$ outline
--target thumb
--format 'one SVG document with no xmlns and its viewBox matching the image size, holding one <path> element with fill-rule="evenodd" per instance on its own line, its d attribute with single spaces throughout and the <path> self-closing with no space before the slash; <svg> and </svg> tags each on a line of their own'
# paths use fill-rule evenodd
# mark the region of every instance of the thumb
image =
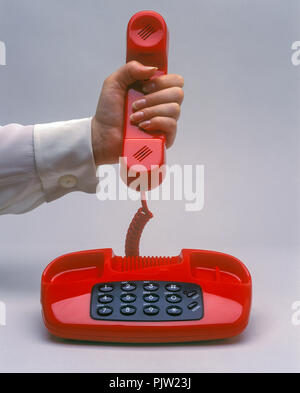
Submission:
<svg viewBox="0 0 300 393">
<path fill-rule="evenodd" d="M 120 68 L 114 73 L 111 75 L 111 79 L 117 82 L 120 87 L 125 91 L 130 85 L 139 80 L 145 80 L 150 78 L 154 75 L 157 70 L 157 67 L 152 67 L 146 66 L 136 61 L 131 61 L 126 64 Z"/>
</svg>

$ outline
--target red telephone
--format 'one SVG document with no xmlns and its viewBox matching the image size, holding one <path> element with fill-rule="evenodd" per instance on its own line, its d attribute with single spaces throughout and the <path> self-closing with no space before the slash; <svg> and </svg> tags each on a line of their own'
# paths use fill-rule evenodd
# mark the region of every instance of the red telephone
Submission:
<svg viewBox="0 0 300 393">
<path fill-rule="evenodd" d="M 179 342 L 220 339 L 234 336 L 242 332 L 247 325 L 250 312 L 252 287 L 250 274 L 242 262 L 232 256 L 212 251 L 196 250 L 183 250 L 179 256 L 171 257 L 139 257 L 139 242 L 142 231 L 147 222 L 152 216 L 142 196 L 142 207 L 133 219 L 126 238 L 126 257 L 115 256 L 112 249 L 105 249 L 77 252 L 62 256 L 50 263 L 43 273 L 41 288 L 41 299 L 43 316 L 46 327 L 52 334 L 63 338 L 79 340 L 138 343 L 143 342 Z M 133 16 L 129 23 L 127 60 L 137 59 L 147 65 L 154 65 L 158 67 L 157 75 L 167 72 L 167 56 L 168 34 L 166 24 L 160 15 L 151 11 L 142 11 Z M 139 175 L 142 171 L 151 174 L 153 170 L 160 169 L 165 160 L 165 146 L 163 136 L 150 136 L 129 123 L 132 102 L 140 95 L 139 85 L 135 85 L 129 89 L 126 101 L 123 156 L 127 158 L 126 173 L 133 166 L 144 164 L 134 172 L 134 177 Z M 157 185 L 148 181 L 142 192 Z M 132 180 L 127 174 L 123 178 L 129 186 Z"/>
<path fill-rule="evenodd" d="M 155 136 L 141 130 L 130 122 L 130 116 L 132 113 L 132 106 L 133 102 L 144 96 L 142 89 L 142 83 L 138 82 L 128 89 L 125 106 L 124 121 L 124 129 L 123 150 L 121 164 L 121 177 L 129 187 L 134 179 L 138 177 L 142 180 L 141 190 L 151 189 L 157 186 L 162 182 L 164 173 L 161 169 L 165 163 L 165 137 L 157 132 Z M 138 61 L 147 66 L 156 66 L 158 69 L 153 78 L 167 73 L 168 69 L 168 45 L 169 39 L 167 26 L 163 18 L 158 13 L 151 11 L 144 11 L 136 14 L 132 17 L 129 23 L 127 33 L 127 62 L 134 60 Z"/>
</svg>

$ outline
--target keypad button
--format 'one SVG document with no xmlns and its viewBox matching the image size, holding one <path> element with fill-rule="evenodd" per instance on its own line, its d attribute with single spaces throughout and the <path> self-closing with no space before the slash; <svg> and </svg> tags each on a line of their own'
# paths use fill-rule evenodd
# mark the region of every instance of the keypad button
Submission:
<svg viewBox="0 0 300 393">
<path fill-rule="evenodd" d="M 112 308 L 108 306 L 103 306 L 105 307 L 101 307 L 97 309 L 97 311 L 98 315 L 103 316 L 108 316 L 112 314 L 113 310 Z"/>
<path fill-rule="evenodd" d="M 188 309 L 192 310 L 193 309 L 198 306 L 198 303 L 197 302 L 193 302 L 188 305 Z"/>
<path fill-rule="evenodd" d="M 123 291 L 132 291 L 136 289 L 136 284 L 132 283 L 128 283 L 130 282 L 126 283 L 123 283 L 121 287 Z"/>
<path fill-rule="evenodd" d="M 135 301 L 136 299 L 136 295 L 129 293 L 131 294 L 127 293 L 129 294 L 125 294 L 121 295 L 121 301 L 127 303 L 131 303 Z"/>
<path fill-rule="evenodd" d="M 145 306 L 143 310 L 145 314 L 149 316 L 153 316 L 158 314 L 160 310 L 157 306 L 152 305 L 150 306 Z"/>
<path fill-rule="evenodd" d="M 105 294 L 106 295 L 103 295 L 99 296 L 98 301 L 101 303 L 108 304 L 106 303 L 111 303 L 113 300 L 113 296 Z"/>
<path fill-rule="evenodd" d="M 169 291 L 172 292 L 176 292 L 180 291 L 181 287 L 177 284 L 167 284 L 165 288 Z"/>
<path fill-rule="evenodd" d="M 133 305 L 130 305 L 126 306 L 122 306 L 120 309 L 121 314 L 126 315 L 124 316 L 129 316 L 135 314 L 136 312 L 136 307 L 132 306 Z"/>
<path fill-rule="evenodd" d="M 171 303 L 178 303 L 182 301 L 182 297 L 180 295 L 176 294 L 170 294 L 166 296 L 166 300 Z"/>
<path fill-rule="evenodd" d="M 196 295 L 197 295 L 197 291 L 193 290 L 191 291 L 189 291 L 186 293 L 187 297 L 192 297 Z"/>
<path fill-rule="evenodd" d="M 146 283 L 148 284 L 144 284 L 144 290 L 149 291 L 154 291 L 158 290 L 159 286 L 157 283 Z"/>
<path fill-rule="evenodd" d="M 166 310 L 169 315 L 172 316 L 178 316 L 182 314 L 182 308 L 178 306 L 168 306 Z"/>
<path fill-rule="evenodd" d="M 112 289 L 114 289 L 112 285 L 108 284 L 103 284 L 99 286 L 99 291 L 104 292 L 110 292 L 114 290 Z"/>
<path fill-rule="evenodd" d="M 149 303 L 157 302 L 159 300 L 159 296 L 156 294 L 151 294 L 153 293 L 145 295 L 144 296 L 143 298 L 145 302 L 151 302 Z"/>
</svg>

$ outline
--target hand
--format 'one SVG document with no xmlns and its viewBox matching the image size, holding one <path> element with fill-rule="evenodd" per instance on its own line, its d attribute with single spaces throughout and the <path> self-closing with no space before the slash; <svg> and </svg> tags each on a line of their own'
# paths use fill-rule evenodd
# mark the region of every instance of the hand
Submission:
<svg viewBox="0 0 300 393">
<path fill-rule="evenodd" d="M 92 120 L 92 141 L 95 161 L 97 165 L 118 163 L 122 150 L 123 122 L 125 99 L 128 86 L 139 80 L 142 81 L 147 80 L 144 85 L 144 90 L 145 94 L 144 99 L 136 101 L 133 105 L 133 109 L 134 113 L 131 117 L 131 122 L 137 125 L 147 132 L 160 131 L 166 135 L 166 146 L 170 147 L 173 143 L 175 139 L 177 128 L 177 121 L 180 115 L 180 109 L 184 96 L 183 90 L 184 80 L 180 75 L 172 74 L 164 75 L 148 81 L 155 73 L 156 67 L 147 67 L 135 61 L 131 61 L 109 76 L 104 82 L 96 112 Z"/>
</svg>

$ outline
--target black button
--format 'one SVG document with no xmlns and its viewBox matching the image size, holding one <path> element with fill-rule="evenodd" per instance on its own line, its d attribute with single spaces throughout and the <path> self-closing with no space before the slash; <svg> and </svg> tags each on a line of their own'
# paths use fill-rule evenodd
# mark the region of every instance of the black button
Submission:
<svg viewBox="0 0 300 393">
<path fill-rule="evenodd" d="M 121 287 L 123 291 L 132 291 L 136 289 L 136 284 L 132 283 L 128 283 L 130 282 L 126 283 L 123 283 Z"/>
<path fill-rule="evenodd" d="M 105 303 L 103 304 L 110 303 L 113 301 L 113 296 L 109 295 L 102 295 L 100 297 L 99 295 L 98 301 L 101 303 Z"/>
<path fill-rule="evenodd" d="M 197 291 L 195 290 L 191 290 L 193 291 L 189 291 L 186 293 L 188 297 L 192 297 L 197 294 Z"/>
<path fill-rule="evenodd" d="M 121 296 L 121 300 L 126 303 L 130 303 L 135 301 L 136 299 L 136 295 L 132 294 L 124 294 L 122 295 Z"/>
<path fill-rule="evenodd" d="M 101 316 L 110 316 L 108 315 L 112 314 L 113 310 L 112 308 L 108 306 L 106 306 L 98 308 L 97 313 Z"/>
<path fill-rule="evenodd" d="M 158 290 L 159 286 L 157 283 L 146 283 L 148 284 L 144 284 L 144 290 L 149 291 L 154 291 Z"/>
<path fill-rule="evenodd" d="M 144 295 L 144 298 L 143 296 L 144 301 L 149 302 L 151 303 L 156 302 L 159 300 L 159 296 L 156 294 L 146 294 L 148 295 Z"/>
<path fill-rule="evenodd" d="M 146 315 L 153 316 L 158 314 L 160 310 L 159 309 L 157 306 L 152 305 L 150 306 L 145 306 L 143 310 Z"/>
<path fill-rule="evenodd" d="M 191 309 L 189 310 L 193 309 L 198 306 L 198 303 L 197 302 L 193 302 L 188 305 L 188 309 Z"/>
<path fill-rule="evenodd" d="M 182 314 L 182 310 L 181 307 L 177 306 L 168 306 L 166 310 L 169 315 L 174 316 L 178 316 Z"/>
<path fill-rule="evenodd" d="M 122 306 L 120 309 L 120 311 L 122 314 L 127 316 L 132 315 L 136 313 L 136 307 L 132 306 L 133 305 L 129 305 L 127 306 Z"/>
<path fill-rule="evenodd" d="M 177 284 L 168 284 L 167 286 L 166 284 L 166 289 L 169 291 L 173 292 L 177 292 L 180 291 L 181 287 Z"/>
<path fill-rule="evenodd" d="M 171 303 L 177 303 L 181 302 L 182 298 L 180 295 L 176 294 L 170 294 L 166 296 L 166 300 Z"/>
<path fill-rule="evenodd" d="M 104 292 L 110 292 L 114 290 L 112 289 L 114 289 L 112 285 L 108 284 L 103 284 L 99 286 L 99 291 Z"/>
</svg>

